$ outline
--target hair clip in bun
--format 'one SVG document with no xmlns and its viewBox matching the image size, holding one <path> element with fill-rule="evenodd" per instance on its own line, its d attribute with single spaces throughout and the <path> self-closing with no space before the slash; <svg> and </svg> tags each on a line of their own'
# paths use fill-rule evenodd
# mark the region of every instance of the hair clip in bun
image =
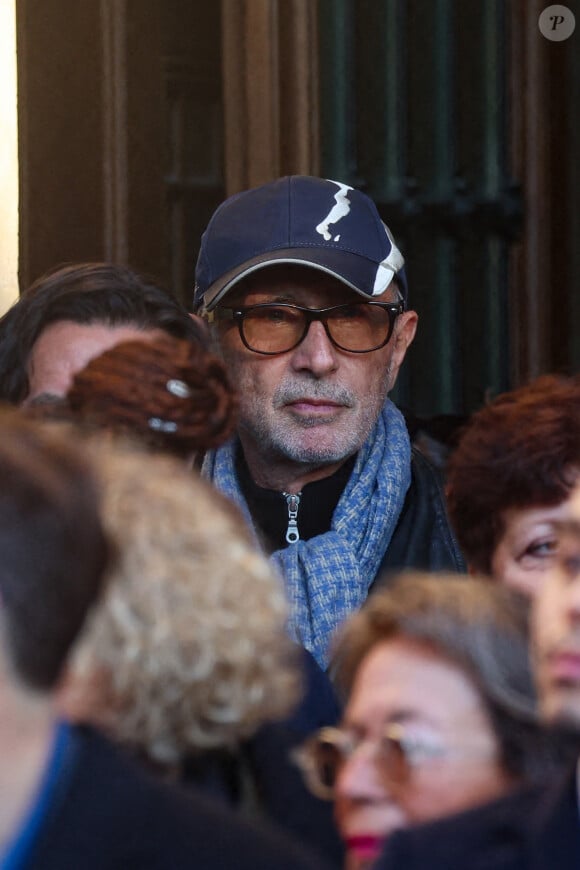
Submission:
<svg viewBox="0 0 580 870">
<path fill-rule="evenodd" d="M 165 433 L 172 433 L 176 431 L 178 427 L 176 423 L 171 421 L 166 421 L 156 417 L 153 417 L 148 419 L 148 425 L 152 430 Z"/>
<path fill-rule="evenodd" d="M 187 384 L 183 380 L 177 379 L 169 379 L 166 384 L 166 389 L 173 395 L 180 398 L 187 398 L 191 396 L 191 391 Z"/>
</svg>

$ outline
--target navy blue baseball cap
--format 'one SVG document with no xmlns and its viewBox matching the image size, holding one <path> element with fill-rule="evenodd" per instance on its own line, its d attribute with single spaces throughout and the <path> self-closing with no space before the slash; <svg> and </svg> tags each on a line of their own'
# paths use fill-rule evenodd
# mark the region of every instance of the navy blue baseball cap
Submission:
<svg viewBox="0 0 580 870">
<path fill-rule="evenodd" d="M 309 176 L 288 176 L 232 196 L 221 204 L 212 217 L 203 235 L 196 270 L 194 309 L 212 311 L 238 282 L 253 272 L 273 264 L 284 263 L 300 264 L 330 274 L 368 300 L 383 293 L 395 278 L 406 304 L 407 288 L 403 258 L 388 228 L 382 221 L 372 200 L 360 191 L 340 182 Z"/>
</svg>

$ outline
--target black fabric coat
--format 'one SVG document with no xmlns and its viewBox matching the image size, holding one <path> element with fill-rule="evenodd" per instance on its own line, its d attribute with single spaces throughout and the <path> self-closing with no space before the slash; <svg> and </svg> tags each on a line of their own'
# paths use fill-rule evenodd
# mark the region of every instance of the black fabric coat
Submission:
<svg viewBox="0 0 580 870">
<path fill-rule="evenodd" d="M 322 863 L 303 853 L 285 838 L 242 821 L 234 814 L 198 796 L 167 786 L 151 776 L 108 741 L 89 728 L 73 728 L 65 762 L 56 790 L 29 857 L 21 870 L 173 870 L 316 870 Z"/>
<path fill-rule="evenodd" d="M 411 482 L 400 517 L 382 562 L 376 580 L 385 573 L 409 569 L 435 571 L 447 571 L 464 573 L 466 569 L 465 561 L 450 526 L 446 511 L 443 476 L 416 448 L 412 448 L 411 467 Z"/>
<path fill-rule="evenodd" d="M 256 814 L 284 829 L 294 842 L 303 844 L 326 860 L 335 868 L 342 868 L 344 860 L 344 848 L 334 821 L 332 803 L 318 799 L 308 791 L 298 768 L 291 758 L 291 751 L 320 727 L 337 724 L 341 715 L 341 710 L 328 675 L 322 671 L 310 653 L 301 648 L 304 695 L 296 710 L 283 721 L 265 725 L 234 754 L 221 752 L 206 752 L 195 758 L 188 759 L 183 772 L 183 782 L 202 790 L 230 806 L 246 811 L 247 791 L 251 792 Z"/>
<path fill-rule="evenodd" d="M 580 824 L 575 769 L 572 776 L 554 781 L 548 785 L 520 792 L 475 810 L 428 825 L 396 833 L 390 839 L 374 870 L 578 870 L 580 866 Z"/>
</svg>

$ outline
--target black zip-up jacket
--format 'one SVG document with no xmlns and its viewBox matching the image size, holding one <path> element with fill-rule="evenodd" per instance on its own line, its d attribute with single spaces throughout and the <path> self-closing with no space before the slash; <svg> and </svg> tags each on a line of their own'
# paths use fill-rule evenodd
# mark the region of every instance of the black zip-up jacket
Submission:
<svg viewBox="0 0 580 870">
<path fill-rule="evenodd" d="M 411 468 L 412 478 L 400 517 L 375 580 L 386 572 L 394 572 L 404 569 L 439 571 L 466 572 L 466 565 L 448 520 L 445 504 L 442 474 L 416 448 L 412 448 Z"/>
<path fill-rule="evenodd" d="M 407 569 L 437 571 L 466 572 L 465 562 L 450 526 L 446 511 L 442 475 L 417 448 L 413 447 L 411 455 L 411 481 L 398 522 L 374 582 L 385 572 L 394 572 Z M 288 522 L 288 509 L 283 493 L 259 488 L 251 478 L 240 451 L 237 463 L 238 477 L 256 527 L 261 536 L 264 549 L 269 553 L 286 546 L 285 535 Z M 354 456 L 333 475 L 305 486 L 301 495 L 298 524 L 301 538 L 306 540 L 329 529 L 332 514 L 354 467 Z"/>
<path fill-rule="evenodd" d="M 328 674 L 321 671 L 312 657 L 304 653 L 305 695 L 298 709 L 284 722 L 267 726 L 246 744 L 244 751 L 253 783 L 265 815 L 290 831 L 295 840 L 306 843 L 323 855 L 336 868 L 343 866 L 343 850 L 332 817 L 332 805 L 319 800 L 308 793 L 297 769 L 290 760 L 290 751 L 321 725 L 335 725 L 341 714 Z M 411 458 L 411 483 L 395 530 L 377 575 L 407 569 L 460 572 L 465 570 L 464 561 L 450 527 L 446 513 L 442 474 L 414 447 Z M 237 460 L 238 479 L 267 553 L 286 546 L 285 537 L 288 521 L 287 503 L 282 493 L 260 488 L 253 482 L 240 451 Z M 299 525 L 301 538 L 308 539 L 329 529 L 333 512 L 354 467 L 356 457 L 352 457 L 332 476 L 305 486 L 301 499 Z M 223 769 L 218 777 L 224 798 L 229 799 Z"/>
</svg>

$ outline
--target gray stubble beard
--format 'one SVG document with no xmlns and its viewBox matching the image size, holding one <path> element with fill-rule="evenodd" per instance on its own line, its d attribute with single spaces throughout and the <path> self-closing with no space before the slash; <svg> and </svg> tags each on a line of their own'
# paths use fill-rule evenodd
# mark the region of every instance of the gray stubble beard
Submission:
<svg viewBox="0 0 580 870">
<path fill-rule="evenodd" d="M 318 426 L 325 427 L 335 424 L 335 420 L 324 421 L 316 416 L 292 419 L 291 412 L 283 412 L 290 422 L 281 419 L 275 426 L 257 403 L 253 410 L 251 426 L 241 420 L 240 428 L 246 431 L 259 450 L 274 461 L 280 460 L 301 465 L 309 468 L 333 464 L 344 460 L 358 452 L 372 431 L 387 397 L 387 385 L 390 380 L 390 366 L 385 375 L 385 388 L 377 408 L 362 408 L 357 419 L 357 425 L 353 428 L 348 418 L 344 422 L 329 443 L 318 449 L 312 445 L 304 445 L 303 433 Z M 325 398 L 339 403 L 348 408 L 355 408 L 360 403 L 353 391 L 337 386 L 314 381 L 307 384 L 281 384 L 274 393 L 272 404 L 275 410 L 281 410 L 287 403 L 304 396 L 320 399 Z"/>
</svg>

